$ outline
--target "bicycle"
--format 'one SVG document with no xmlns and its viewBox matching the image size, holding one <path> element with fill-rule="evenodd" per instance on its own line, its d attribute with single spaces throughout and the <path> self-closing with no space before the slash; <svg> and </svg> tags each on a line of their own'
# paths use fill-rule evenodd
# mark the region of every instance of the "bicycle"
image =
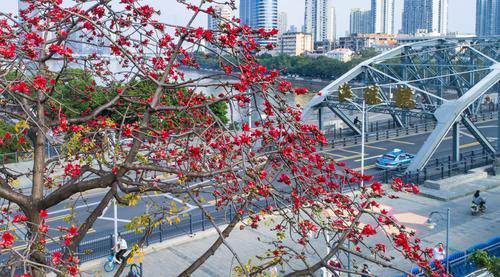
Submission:
<svg viewBox="0 0 500 277">
<path fill-rule="evenodd" d="M 118 264 L 115 259 L 113 254 L 108 257 L 108 261 L 104 264 L 104 269 L 106 272 L 110 272 L 114 270 Z M 130 268 L 129 273 L 125 276 L 128 277 L 138 277 L 142 276 L 141 273 L 141 267 L 138 265 L 134 263 L 134 264 L 126 265 L 131 267 Z"/>
<path fill-rule="evenodd" d="M 111 255 L 108 257 L 108 261 L 105 263 L 104 264 L 104 269 L 106 272 L 110 272 L 113 271 L 118 264 L 115 259 L 115 255 Z"/>
<path fill-rule="evenodd" d="M 108 261 L 103 265 L 104 269 L 106 272 L 110 272 L 114 270 L 119 263 L 117 261 L 115 257 L 115 254 L 113 254 L 108 257 Z M 123 255 L 122 262 L 126 262 L 125 259 L 127 256 L 127 252 Z"/>
</svg>

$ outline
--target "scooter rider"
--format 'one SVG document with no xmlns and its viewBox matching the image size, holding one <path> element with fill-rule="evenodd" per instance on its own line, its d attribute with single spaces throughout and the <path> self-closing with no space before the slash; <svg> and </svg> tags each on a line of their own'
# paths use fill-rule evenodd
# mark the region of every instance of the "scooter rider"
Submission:
<svg viewBox="0 0 500 277">
<path fill-rule="evenodd" d="M 485 207 L 485 203 L 486 203 L 484 199 L 480 196 L 480 192 L 481 191 L 477 190 L 474 195 L 473 197 L 473 201 L 471 201 L 481 209 L 484 209 Z"/>
</svg>

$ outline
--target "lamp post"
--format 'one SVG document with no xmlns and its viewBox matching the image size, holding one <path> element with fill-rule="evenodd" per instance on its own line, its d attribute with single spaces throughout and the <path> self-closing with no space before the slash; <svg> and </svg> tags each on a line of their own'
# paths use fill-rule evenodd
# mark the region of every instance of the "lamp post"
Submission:
<svg viewBox="0 0 500 277">
<path fill-rule="evenodd" d="M 326 231 L 325 233 L 325 237 L 327 245 L 327 255 L 331 252 L 330 241 L 330 235 L 329 231 Z M 328 268 L 327 267 L 323 267 L 323 277 L 331 277 L 332 275 Z"/>
<path fill-rule="evenodd" d="M 356 107 L 356 109 L 362 113 L 361 126 L 361 140 L 362 138 L 361 145 L 361 175 L 364 176 L 365 153 L 365 130 L 366 126 L 365 121 L 366 121 L 367 113 L 371 110 L 376 107 L 387 105 L 387 103 L 381 103 L 373 105 L 371 105 L 368 109 L 366 106 L 366 101 L 364 98 L 361 104 L 354 102 L 349 99 L 345 99 L 349 102 Z M 364 185 L 364 180 L 362 177 L 361 182 L 361 187 L 365 186 Z"/>
<path fill-rule="evenodd" d="M 118 239 L 118 225 L 117 208 L 116 199 L 113 199 L 113 209 L 114 215 L 113 219 L 114 227 L 114 236 L 115 244 L 117 243 Z"/>
<path fill-rule="evenodd" d="M 450 219 L 450 208 L 447 208 L 446 213 L 446 254 L 445 252 L 446 260 L 446 276 L 450 275 L 449 274 L 449 239 Z M 437 224 L 436 222 L 432 220 L 432 216 L 435 214 L 440 215 L 442 218 L 443 214 L 443 213 L 439 211 L 434 211 L 429 214 L 427 221 L 426 222 L 426 223 L 429 229 L 433 229 L 435 228 Z"/>
</svg>

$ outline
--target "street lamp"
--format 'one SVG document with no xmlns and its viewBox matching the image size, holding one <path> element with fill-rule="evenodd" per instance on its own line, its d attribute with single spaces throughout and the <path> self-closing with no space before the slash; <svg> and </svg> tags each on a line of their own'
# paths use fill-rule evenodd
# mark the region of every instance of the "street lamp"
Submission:
<svg viewBox="0 0 500 277">
<path fill-rule="evenodd" d="M 354 102 L 349 99 L 345 99 L 349 102 L 356 107 L 357 110 L 362 113 L 361 125 L 361 140 L 362 138 L 361 145 L 361 175 L 364 176 L 365 153 L 365 122 L 367 115 L 368 112 L 374 108 L 377 107 L 381 106 L 388 105 L 387 103 L 381 103 L 373 105 L 367 108 L 366 105 L 366 101 L 364 98 L 361 104 Z M 364 185 L 364 180 L 365 179 L 361 178 L 361 187 L 365 186 Z"/>
<path fill-rule="evenodd" d="M 450 275 L 449 274 L 449 239 L 450 219 L 450 208 L 447 208 L 446 215 L 446 276 Z M 433 215 L 438 215 L 442 218 L 439 219 L 444 221 L 443 214 L 445 214 L 439 211 L 434 211 L 430 213 L 426 222 L 427 227 L 432 230 L 433 229 L 437 226 L 437 221 L 431 219 Z"/>
</svg>

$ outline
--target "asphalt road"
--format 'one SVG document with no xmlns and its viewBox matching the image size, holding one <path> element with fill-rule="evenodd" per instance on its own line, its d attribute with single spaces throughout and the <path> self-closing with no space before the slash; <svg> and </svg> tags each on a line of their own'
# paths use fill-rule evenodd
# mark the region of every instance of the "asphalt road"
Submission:
<svg viewBox="0 0 500 277">
<path fill-rule="evenodd" d="M 428 132 L 423 131 L 417 134 L 403 135 L 397 138 L 386 139 L 381 137 L 377 142 L 373 137 L 369 142 L 365 144 L 365 164 L 364 169 L 366 174 L 379 174 L 382 170 L 376 168 L 375 164 L 376 160 L 384 154 L 392 151 L 397 148 L 412 154 L 416 154 L 427 138 L 432 131 L 430 128 Z M 323 153 L 339 161 L 345 162 L 347 167 L 360 171 L 361 169 L 361 144 L 344 147 L 337 147 L 334 149 L 324 149 Z M 460 129 L 460 148 L 461 152 L 477 151 L 477 153 L 482 153 L 482 147 L 468 131 L 464 127 Z M 492 144 L 496 146 L 497 126 L 497 118 L 477 123 L 478 128 L 487 136 Z M 447 157 L 452 155 L 452 135 L 450 130 L 450 132 L 434 154 L 431 159 Z"/>
</svg>

